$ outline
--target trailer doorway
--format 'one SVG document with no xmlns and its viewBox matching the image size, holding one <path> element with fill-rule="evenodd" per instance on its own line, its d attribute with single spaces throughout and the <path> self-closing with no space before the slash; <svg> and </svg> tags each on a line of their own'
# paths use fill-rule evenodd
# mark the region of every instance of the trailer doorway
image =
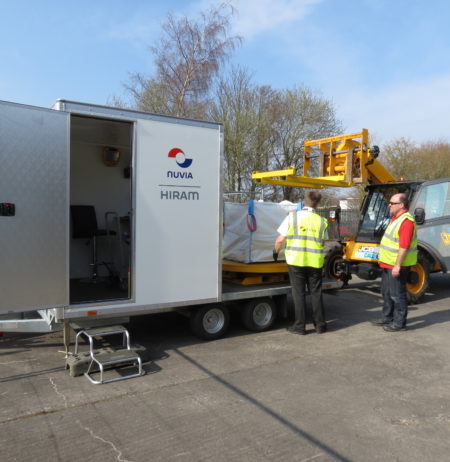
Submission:
<svg viewBox="0 0 450 462">
<path fill-rule="evenodd" d="M 94 303 L 132 298 L 131 280 L 132 231 L 132 177 L 131 172 L 133 123 L 110 119 L 71 115 L 70 126 L 70 214 L 71 218 L 70 235 L 70 304 Z"/>
</svg>

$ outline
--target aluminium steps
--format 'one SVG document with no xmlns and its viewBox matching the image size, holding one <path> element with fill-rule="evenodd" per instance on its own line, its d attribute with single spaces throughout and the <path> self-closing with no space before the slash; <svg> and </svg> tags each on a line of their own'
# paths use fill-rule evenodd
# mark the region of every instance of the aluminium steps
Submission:
<svg viewBox="0 0 450 462">
<path fill-rule="evenodd" d="M 107 326 L 81 330 L 77 333 L 75 343 L 75 349 L 74 354 L 78 355 L 78 343 L 81 336 L 87 337 L 90 347 L 89 352 L 91 361 L 87 370 L 84 374 L 93 384 L 101 384 L 128 379 L 141 376 L 145 374 L 142 368 L 142 361 L 140 356 L 137 351 L 130 348 L 130 336 L 128 330 L 119 324 L 114 326 Z M 99 354 L 94 351 L 94 339 L 102 337 L 103 338 L 112 335 L 122 335 L 122 348 L 104 353 Z M 124 376 L 105 379 L 104 374 L 105 367 L 117 367 L 131 364 L 136 367 L 137 371 Z M 97 368 L 100 373 L 100 377 L 97 381 L 92 375 L 93 370 Z"/>
</svg>

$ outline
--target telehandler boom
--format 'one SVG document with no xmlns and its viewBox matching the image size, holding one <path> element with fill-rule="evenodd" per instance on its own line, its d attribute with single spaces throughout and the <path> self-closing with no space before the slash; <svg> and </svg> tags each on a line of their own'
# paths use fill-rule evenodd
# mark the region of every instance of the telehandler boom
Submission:
<svg viewBox="0 0 450 462">
<path fill-rule="evenodd" d="M 258 183 L 321 189 L 331 186 L 338 187 L 350 187 L 359 184 L 383 184 L 397 181 L 377 159 L 380 149 L 376 146 L 370 148 L 368 142 L 369 135 L 367 129 L 363 129 L 360 133 L 340 135 L 316 140 L 305 140 L 304 144 L 303 167 L 303 176 L 296 176 L 296 168 L 292 167 L 282 170 L 263 172 L 253 171 L 252 178 Z"/>
</svg>

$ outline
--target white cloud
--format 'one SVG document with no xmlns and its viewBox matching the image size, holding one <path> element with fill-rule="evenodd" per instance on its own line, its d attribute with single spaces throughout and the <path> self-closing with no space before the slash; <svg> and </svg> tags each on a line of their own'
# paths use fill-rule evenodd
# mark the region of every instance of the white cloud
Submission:
<svg viewBox="0 0 450 462">
<path fill-rule="evenodd" d="M 143 43 L 147 46 L 156 38 L 161 29 L 161 21 L 164 19 L 160 17 L 155 18 L 150 15 L 134 14 L 124 18 L 117 18 L 111 19 L 105 23 L 101 29 L 97 29 L 101 37 L 107 40 L 111 39 L 117 41 L 126 41 L 135 46 L 142 46 Z"/>
<path fill-rule="evenodd" d="M 404 137 L 419 142 L 433 140 L 442 140 L 450 141 L 450 132 L 448 118 L 450 103 L 450 74 L 444 74 L 389 87 L 375 91 L 350 88 L 347 92 L 343 91 L 335 99 L 338 115 L 343 121 L 349 131 L 358 130 L 364 127 L 377 136 L 377 142 L 386 142 L 399 137 Z"/>
<path fill-rule="evenodd" d="M 252 38 L 259 34 L 278 28 L 285 24 L 291 23 L 302 19 L 309 13 L 313 6 L 321 2 L 323 0 L 278 0 L 275 2 L 272 0 L 234 0 L 233 3 L 237 10 L 235 25 L 235 32 L 248 39 Z"/>
</svg>

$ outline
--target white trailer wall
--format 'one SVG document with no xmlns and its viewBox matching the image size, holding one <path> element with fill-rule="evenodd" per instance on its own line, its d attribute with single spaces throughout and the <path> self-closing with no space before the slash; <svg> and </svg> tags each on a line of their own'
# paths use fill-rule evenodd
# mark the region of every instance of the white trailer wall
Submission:
<svg viewBox="0 0 450 462">
<path fill-rule="evenodd" d="M 191 304 L 196 301 L 218 300 L 221 282 L 221 182 L 221 157 L 222 135 L 219 125 L 168 123 L 150 120 L 138 120 L 136 146 L 136 249 L 135 288 L 136 304 L 180 304 Z M 169 156 L 173 149 L 181 150 L 176 157 Z M 186 161 L 192 160 L 190 165 L 179 166 Z"/>
</svg>

